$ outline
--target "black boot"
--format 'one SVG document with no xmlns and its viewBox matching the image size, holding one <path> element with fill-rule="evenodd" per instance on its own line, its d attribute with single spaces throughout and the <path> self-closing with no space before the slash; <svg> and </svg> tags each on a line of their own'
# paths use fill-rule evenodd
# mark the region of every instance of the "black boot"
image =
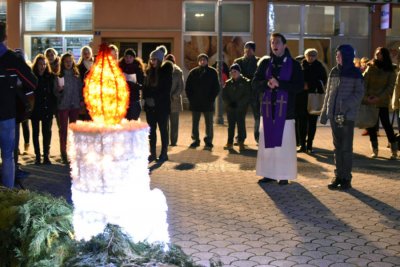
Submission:
<svg viewBox="0 0 400 267">
<path fill-rule="evenodd" d="M 36 155 L 35 164 L 36 165 L 40 165 L 41 163 L 41 156 L 40 155 Z"/>
<path fill-rule="evenodd" d="M 341 182 L 340 189 L 343 190 L 347 190 L 352 188 L 351 184 L 351 180 L 344 180 Z"/>
<path fill-rule="evenodd" d="M 340 185 L 342 181 L 338 177 L 334 177 L 336 178 L 333 178 L 330 184 L 328 185 L 328 189 L 333 190 L 337 190 L 339 189 L 339 185 Z"/>
</svg>

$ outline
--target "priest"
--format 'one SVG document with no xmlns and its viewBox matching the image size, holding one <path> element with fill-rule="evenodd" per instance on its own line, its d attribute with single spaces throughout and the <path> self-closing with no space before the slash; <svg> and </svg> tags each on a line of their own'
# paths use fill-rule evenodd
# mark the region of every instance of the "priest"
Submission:
<svg viewBox="0 0 400 267">
<path fill-rule="evenodd" d="M 256 174 L 263 177 L 258 183 L 267 183 L 279 181 L 279 185 L 287 185 L 289 180 L 294 180 L 297 176 L 297 164 L 295 130 L 295 95 L 304 89 L 304 79 L 300 64 L 292 58 L 288 49 L 286 39 L 281 33 L 272 33 L 270 40 L 270 44 L 271 52 L 270 57 L 265 57 L 260 60 L 255 74 L 252 83 L 253 90 L 260 94 L 261 108 L 261 116 L 259 146 L 257 155 Z"/>
</svg>

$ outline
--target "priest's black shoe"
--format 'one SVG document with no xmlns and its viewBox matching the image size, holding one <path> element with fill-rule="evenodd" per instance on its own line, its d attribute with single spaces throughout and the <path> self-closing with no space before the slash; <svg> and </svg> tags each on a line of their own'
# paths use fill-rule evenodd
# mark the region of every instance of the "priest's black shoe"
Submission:
<svg viewBox="0 0 400 267">
<path fill-rule="evenodd" d="M 276 180 L 269 178 L 265 177 L 263 178 L 259 180 L 258 179 L 258 183 L 271 183 L 276 181 Z"/>
<path fill-rule="evenodd" d="M 298 153 L 302 153 L 306 152 L 306 147 L 305 146 L 301 146 L 301 147 L 297 149 L 297 151 Z"/>
<path fill-rule="evenodd" d="M 288 185 L 289 184 L 288 180 L 281 180 L 277 183 L 280 185 Z"/>
</svg>

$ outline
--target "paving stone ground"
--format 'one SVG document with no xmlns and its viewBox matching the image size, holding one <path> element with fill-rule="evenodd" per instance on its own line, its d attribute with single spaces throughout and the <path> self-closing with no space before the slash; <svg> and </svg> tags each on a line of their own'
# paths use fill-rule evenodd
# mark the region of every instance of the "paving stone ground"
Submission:
<svg viewBox="0 0 400 267">
<path fill-rule="evenodd" d="M 225 266 L 303 266 L 322 266 L 337 267 L 364 266 L 373 267 L 400 266 L 400 186 L 399 161 L 388 160 L 390 155 L 383 129 L 379 140 L 380 158 L 369 159 L 370 149 L 369 138 L 361 136 L 361 130 L 355 130 L 354 150 L 353 189 L 346 192 L 330 191 L 326 187 L 334 174 L 331 131 L 329 127 L 319 126 L 314 142 L 315 154 L 298 154 L 298 179 L 286 186 L 280 186 L 276 184 L 259 185 L 255 170 L 257 147 L 253 137 L 251 115 L 247 117 L 247 150 L 240 154 L 238 150 L 230 151 L 223 150 L 227 135 L 227 125 L 214 125 L 214 149 L 210 152 L 201 147 L 189 150 L 191 122 L 190 113 L 186 112 L 181 115 L 180 132 L 178 146 L 169 148 L 169 161 L 161 165 L 151 163 L 151 187 L 163 190 L 168 203 L 168 219 L 171 241 L 179 246 L 199 264 L 209 267 L 209 260 L 220 261 Z M 68 168 L 59 163 L 58 132 L 54 125 L 51 153 L 54 164 L 50 166 L 35 166 L 32 147 L 27 155 L 20 156 L 20 161 L 32 175 L 24 182 L 27 188 L 63 197 L 70 201 L 70 181 Z M 201 135 L 205 134 L 202 127 Z"/>
</svg>

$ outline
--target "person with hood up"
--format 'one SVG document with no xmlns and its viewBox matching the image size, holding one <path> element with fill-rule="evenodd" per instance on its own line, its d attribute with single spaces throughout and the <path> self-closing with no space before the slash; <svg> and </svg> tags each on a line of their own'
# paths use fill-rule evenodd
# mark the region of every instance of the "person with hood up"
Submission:
<svg viewBox="0 0 400 267">
<path fill-rule="evenodd" d="M 336 189 L 346 190 L 351 188 L 352 172 L 353 143 L 354 129 L 355 122 L 360 104 L 364 93 L 364 88 L 363 79 L 360 70 L 356 68 L 353 62 L 355 55 L 353 47 L 347 44 L 342 44 L 336 50 L 336 57 L 337 65 L 331 71 L 329 75 L 326 89 L 326 93 L 321 114 L 320 122 L 325 125 L 329 119 L 332 132 L 334 149 L 335 175 L 332 181 L 327 187 L 331 190 L 338 190 Z"/>
</svg>

